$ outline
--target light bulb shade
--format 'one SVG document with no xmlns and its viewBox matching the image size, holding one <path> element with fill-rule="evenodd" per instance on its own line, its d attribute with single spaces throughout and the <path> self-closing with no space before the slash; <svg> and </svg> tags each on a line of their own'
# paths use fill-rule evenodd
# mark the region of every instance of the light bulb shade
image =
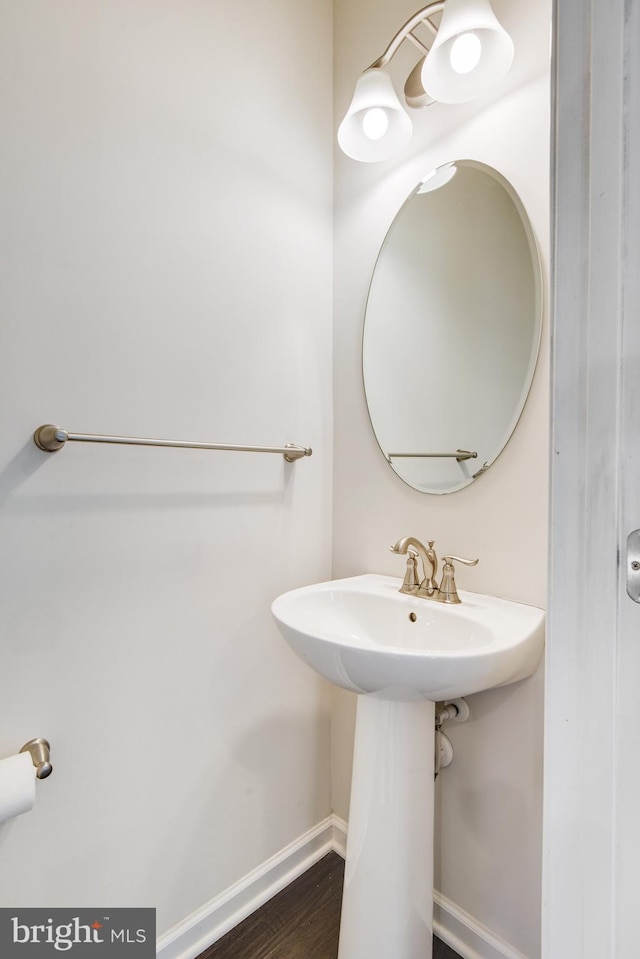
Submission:
<svg viewBox="0 0 640 959">
<path fill-rule="evenodd" d="M 352 101 L 338 131 L 338 142 L 344 153 L 356 160 L 364 162 L 374 162 L 384 160 L 401 150 L 409 143 L 412 133 L 412 122 L 402 107 L 397 97 L 390 77 L 378 67 L 365 72 L 358 80 Z M 371 130 L 365 119 L 372 110 L 382 111 L 387 120 L 386 129 L 379 131 L 385 125 L 378 126 L 374 139 L 371 134 Z"/>
<path fill-rule="evenodd" d="M 431 49 L 425 60 L 422 72 L 422 82 L 425 89 L 435 100 L 446 103 L 460 103 L 483 95 L 505 77 L 512 63 L 514 48 L 512 39 L 497 20 L 488 0 L 447 0 L 439 28 Z M 462 73 L 460 65 L 452 63 L 452 48 L 458 39 L 469 34 L 475 36 L 480 43 L 479 58 L 475 64 Z"/>
</svg>

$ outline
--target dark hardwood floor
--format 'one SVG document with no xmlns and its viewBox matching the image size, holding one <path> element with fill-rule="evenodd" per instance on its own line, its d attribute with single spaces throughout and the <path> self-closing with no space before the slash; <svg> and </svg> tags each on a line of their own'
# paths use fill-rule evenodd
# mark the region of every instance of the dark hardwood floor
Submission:
<svg viewBox="0 0 640 959">
<path fill-rule="evenodd" d="M 262 907 L 202 953 L 197 959 L 336 959 L 337 955 L 344 862 L 338 854 L 331 852 Z M 458 955 L 435 937 L 433 959 L 461 959 Z"/>
</svg>

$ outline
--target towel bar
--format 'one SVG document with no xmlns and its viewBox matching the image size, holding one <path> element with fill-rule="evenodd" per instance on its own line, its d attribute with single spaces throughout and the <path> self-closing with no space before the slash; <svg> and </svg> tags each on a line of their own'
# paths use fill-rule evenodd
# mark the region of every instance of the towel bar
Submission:
<svg viewBox="0 0 640 959">
<path fill-rule="evenodd" d="M 62 448 L 66 442 L 84 442 L 164 447 L 268 453 L 281 453 L 288 463 L 313 454 L 311 448 L 290 444 L 280 447 L 243 446 L 163 439 L 72 433 L 51 424 L 46 424 L 37 428 L 33 437 L 36 447 L 47 452 L 54 452 Z"/>
</svg>

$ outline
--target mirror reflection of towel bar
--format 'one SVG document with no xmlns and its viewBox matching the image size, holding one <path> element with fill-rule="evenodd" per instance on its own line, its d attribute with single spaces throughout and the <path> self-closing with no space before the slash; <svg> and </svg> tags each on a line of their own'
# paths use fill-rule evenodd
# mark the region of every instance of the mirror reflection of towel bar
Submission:
<svg viewBox="0 0 640 959">
<path fill-rule="evenodd" d="M 458 450 L 451 453 L 446 452 L 428 453 L 387 453 L 387 459 L 402 457 L 405 458 L 454 458 L 459 462 L 478 457 L 478 453 L 464 450 Z"/>
<path fill-rule="evenodd" d="M 35 432 L 33 438 L 36 445 L 40 449 L 47 452 L 54 452 L 62 448 L 67 441 L 163 447 L 269 453 L 280 453 L 288 463 L 313 454 L 311 448 L 290 444 L 280 447 L 266 447 L 227 445 L 175 440 L 89 434 L 72 433 L 50 424 L 39 427 Z"/>
</svg>

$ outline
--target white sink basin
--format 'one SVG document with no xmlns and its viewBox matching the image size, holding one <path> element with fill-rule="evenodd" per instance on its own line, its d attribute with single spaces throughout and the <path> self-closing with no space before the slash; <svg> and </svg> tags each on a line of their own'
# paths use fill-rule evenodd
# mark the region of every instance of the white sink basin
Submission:
<svg viewBox="0 0 640 959">
<path fill-rule="evenodd" d="M 447 605 L 399 593 L 401 579 L 373 574 L 368 574 L 296 589 L 278 597 L 271 608 L 281 632 L 291 647 L 307 664 L 335 684 L 358 693 L 379 693 L 388 699 L 406 699 L 418 695 L 434 702 L 471 694 L 524 679 L 534 672 L 540 661 L 544 644 L 544 611 L 539 608 L 470 592 L 460 591 L 461 605 Z"/>
</svg>

